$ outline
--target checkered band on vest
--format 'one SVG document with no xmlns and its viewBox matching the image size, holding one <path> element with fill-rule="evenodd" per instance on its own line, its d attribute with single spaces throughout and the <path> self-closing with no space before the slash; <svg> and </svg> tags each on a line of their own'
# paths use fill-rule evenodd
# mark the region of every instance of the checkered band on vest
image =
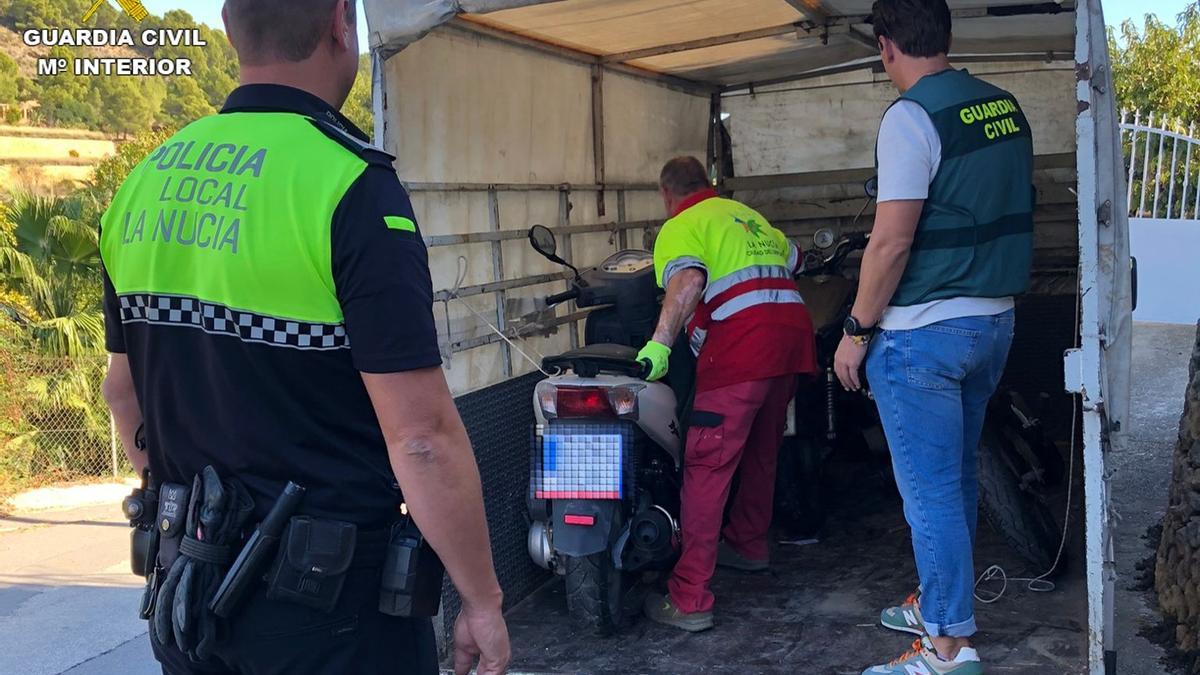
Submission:
<svg viewBox="0 0 1200 675">
<path fill-rule="evenodd" d="M 343 324 L 312 323 L 262 315 L 200 300 L 192 297 L 151 294 L 128 294 L 119 296 L 122 322 L 197 328 L 214 335 L 227 335 L 248 342 L 306 350 L 328 350 L 347 349 L 351 346 Z"/>
</svg>

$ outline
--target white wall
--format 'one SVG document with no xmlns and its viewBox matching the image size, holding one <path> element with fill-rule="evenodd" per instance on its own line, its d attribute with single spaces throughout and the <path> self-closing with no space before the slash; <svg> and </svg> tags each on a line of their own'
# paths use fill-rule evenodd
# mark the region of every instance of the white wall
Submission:
<svg viewBox="0 0 1200 675">
<path fill-rule="evenodd" d="M 437 30 L 385 62 L 387 150 L 397 156 L 396 169 L 404 182 L 591 184 L 596 181 L 592 142 L 591 70 L 589 66 L 447 28 Z M 704 155 L 709 99 L 685 94 L 630 76 L 604 73 L 605 170 L 607 183 L 654 183 L 664 161 L 680 154 Z M 491 212 L 484 192 L 412 192 L 413 205 L 425 236 L 489 231 Z M 461 256 L 467 260 L 464 287 L 493 281 L 492 244 L 484 243 L 430 248 L 430 261 L 435 290 L 454 288 Z M 452 355 L 447 361 L 447 376 L 456 395 L 494 384 L 504 378 L 503 352 L 499 343 Z M 503 230 L 525 230 L 534 223 L 558 226 L 560 209 L 558 192 L 499 192 L 500 223 Z M 467 306 L 494 322 L 496 313 L 495 294 L 484 294 L 450 302 L 448 322 L 445 307 L 439 303 L 434 310 L 444 342 L 488 334 L 492 331 Z M 504 279 L 553 273 L 559 269 L 532 251 L 524 238 L 502 243 Z M 595 191 L 573 191 L 570 196 L 570 225 L 617 222 L 617 192 L 609 189 L 605 196 L 605 215 L 600 216 Z M 595 264 L 618 248 L 618 241 L 606 232 L 571 236 L 572 261 L 581 265 Z M 665 217 L 655 192 L 626 193 L 626 221 L 655 220 Z M 562 326 L 554 336 L 530 338 L 523 346 L 534 359 L 569 348 L 568 326 Z M 565 290 L 565 282 L 509 290 L 508 299 L 533 298 Z M 530 372 L 534 366 L 514 354 L 514 374 Z M 642 231 L 628 232 L 629 246 L 642 245 Z"/>
<path fill-rule="evenodd" d="M 1133 316 L 1138 321 L 1195 325 L 1200 318 L 1200 264 L 1197 257 L 1200 252 L 1200 220 L 1130 219 L 1130 245 L 1132 254 L 1138 261 L 1138 305 Z"/>
</svg>

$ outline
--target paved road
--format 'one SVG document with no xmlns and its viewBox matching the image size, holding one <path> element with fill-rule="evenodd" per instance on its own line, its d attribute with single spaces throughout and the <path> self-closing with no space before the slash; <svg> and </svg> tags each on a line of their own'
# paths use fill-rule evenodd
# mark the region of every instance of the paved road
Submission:
<svg viewBox="0 0 1200 675">
<path fill-rule="evenodd" d="M 1187 367 L 1196 334 L 1195 326 L 1155 324 L 1136 324 L 1134 329 L 1131 428 L 1128 442 L 1123 452 L 1110 454 L 1112 503 L 1119 517 L 1115 526 L 1115 549 L 1118 574 L 1116 600 L 1116 643 L 1119 673 L 1133 675 L 1160 675 L 1166 671 L 1160 661 L 1162 650 L 1137 634 L 1144 627 L 1158 621 L 1159 617 L 1146 593 L 1132 589 L 1138 575 L 1135 566 L 1154 552 L 1142 537 L 1149 526 L 1160 522 L 1167 505 L 1173 451 L 1177 438 L 1187 379 Z"/>
<path fill-rule="evenodd" d="M 38 512 L 0 519 L 0 673 L 21 673 L 25 675 L 54 675 L 68 673 L 147 675 L 158 671 L 150 659 L 145 624 L 136 618 L 136 605 L 140 596 L 140 579 L 128 573 L 128 528 L 116 504 L 55 512 Z"/>
</svg>

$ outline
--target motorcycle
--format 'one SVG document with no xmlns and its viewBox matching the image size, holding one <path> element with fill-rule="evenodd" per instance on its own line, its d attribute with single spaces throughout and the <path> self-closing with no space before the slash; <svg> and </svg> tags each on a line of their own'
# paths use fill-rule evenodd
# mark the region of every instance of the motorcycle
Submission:
<svg viewBox="0 0 1200 675">
<path fill-rule="evenodd" d="M 868 232 L 848 232 L 839 237 L 825 227 L 813 235 L 815 250 L 809 252 L 797 283 L 813 321 L 820 374 L 801 383 L 796 399 L 795 417 L 789 426 L 797 431 L 784 439 L 778 462 L 776 492 L 776 524 L 784 543 L 805 543 L 818 539 L 827 516 L 826 482 L 823 467 L 832 455 L 851 444 L 865 445 L 873 454 L 886 458 L 887 444 L 868 385 L 862 392 L 847 392 L 839 385 L 833 369 L 834 356 L 843 335 L 843 323 L 851 311 L 858 284 L 845 273 L 846 261 L 851 255 L 866 248 L 871 238 Z M 1060 550 L 1062 533 L 1049 509 L 1047 491 L 1064 478 L 1062 457 L 1025 401 L 1017 392 L 1001 388 L 991 400 L 978 453 L 979 507 L 990 524 L 1036 571 L 1060 572 L 1066 562 Z M 874 178 L 864 185 L 868 200 L 853 222 L 852 229 L 878 193 Z"/>
<path fill-rule="evenodd" d="M 542 226 L 534 226 L 528 235 L 533 248 L 548 259 L 576 272 L 569 291 L 544 298 L 548 308 L 573 299 L 579 308 L 594 308 L 585 319 L 584 346 L 543 360 L 541 369 L 554 374 L 537 384 L 534 397 L 535 421 L 531 458 L 529 554 L 536 564 L 565 577 L 568 611 L 578 625 L 609 635 L 622 624 L 624 597 L 640 573 L 669 570 L 678 558 L 680 539 L 678 522 L 686 403 L 689 398 L 694 361 L 690 349 L 681 345 L 673 350 L 669 376 L 664 381 L 646 382 L 646 365 L 636 359 L 638 348 L 653 336 L 662 294 L 656 283 L 652 253 L 640 250 L 619 251 L 598 265 L 580 272 L 558 256 L 554 233 Z"/>
</svg>

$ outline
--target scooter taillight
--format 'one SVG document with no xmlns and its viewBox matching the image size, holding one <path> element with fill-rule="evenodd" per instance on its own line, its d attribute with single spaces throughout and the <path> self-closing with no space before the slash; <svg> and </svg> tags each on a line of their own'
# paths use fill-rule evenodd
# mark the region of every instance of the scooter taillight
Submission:
<svg viewBox="0 0 1200 675">
<path fill-rule="evenodd" d="M 597 387 L 557 387 L 556 410 L 558 418 L 613 418 L 618 416 L 613 409 L 606 389 Z"/>
</svg>

